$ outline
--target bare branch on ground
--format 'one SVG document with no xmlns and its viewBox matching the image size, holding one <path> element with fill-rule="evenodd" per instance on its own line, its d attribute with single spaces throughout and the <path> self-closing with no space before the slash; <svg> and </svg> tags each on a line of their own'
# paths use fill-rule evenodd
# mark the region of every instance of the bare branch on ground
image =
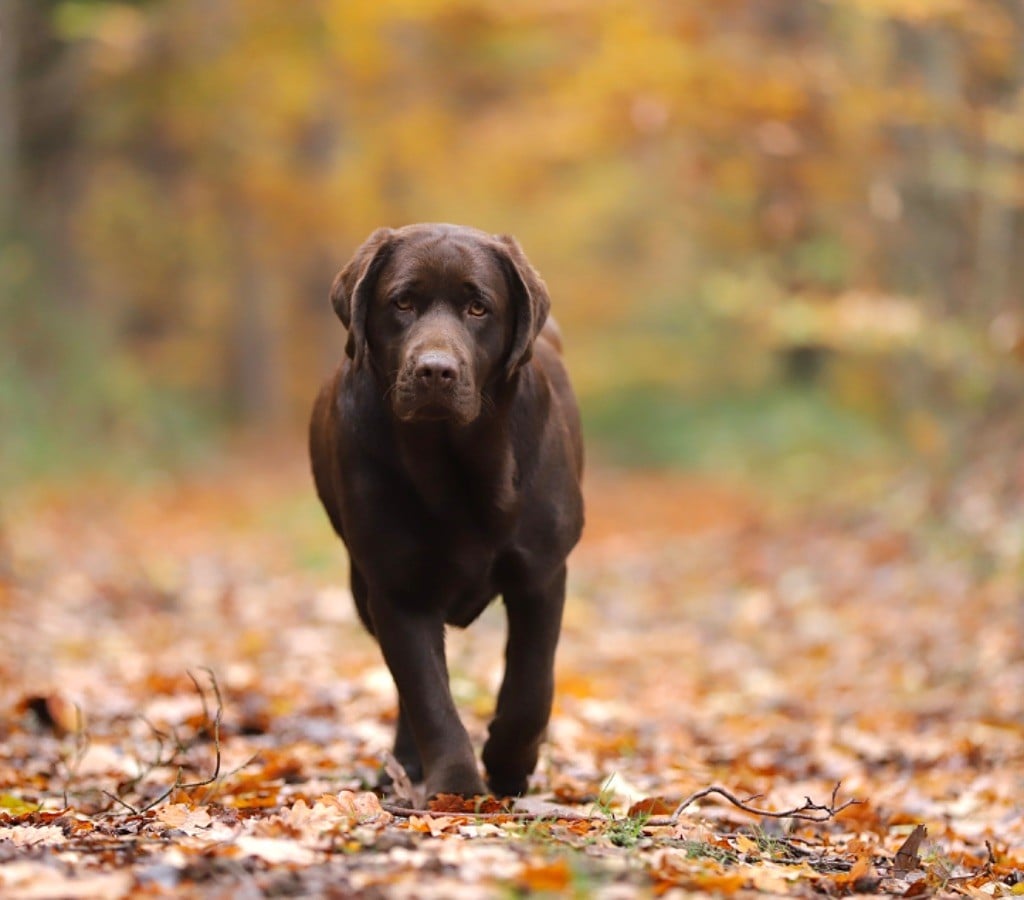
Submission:
<svg viewBox="0 0 1024 900">
<path fill-rule="evenodd" d="M 757 816 L 780 819 L 787 818 L 824 823 L 851 806 L 863 802 L 855 798 L 835 805 L 841 783 L 837 783 L 827 804 L 816 803 L 808 796 L 800 807 L 784 810 L 766 810 L 749 805 L 758 795 L 742 800 L 726 789 L 718 786 L 709 786 L 693 793 L 680 802 L 670 816 L 651 817 L 645 820 L 645 824 L 653 827 L 675 825 L 684 811 L 699 800 L 712 795 L 721 796 L 737 808 Z M 549 820 L 590 821 L 613 821 L 605 815 L 582 814 L 560 809 L 544 812 L 457 812 L 406 807 L 383 802 L 382 807 L 394 815 L 404 817 L 414 816 L 467 815 L 475 818 L 530 821 Z"/>
</svg>

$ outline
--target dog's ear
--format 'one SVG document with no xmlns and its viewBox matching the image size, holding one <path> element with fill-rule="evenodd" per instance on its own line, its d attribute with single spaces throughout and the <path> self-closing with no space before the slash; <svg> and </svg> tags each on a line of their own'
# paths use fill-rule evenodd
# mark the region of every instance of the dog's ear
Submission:
<svg viewBox="0 0 1024 900">
<path fill-rule="evenodd" d="M 367 311 L 371 299 L 377 276 L 390 253 L 394 232 L 388 228 L 379 228 L 370 235 L 335 278 L 330 291 L 330 298 L 333 308 L 348 332 L 346 352 L 356 366 L 360 365 L 365 348 L 365 326 Z"/>
<path fill-rule="evenodd" d="M 498 255 L 504 269 L 509 286 L 513 327 L 512 343 L 506 362 L 505 371 L 506 377 L 510 377 L 531 358 L 534 342 L 544 325 L 550 310 L 550 298 L 544 281 L 529 262 L 515 238 L 508 235 L 496 235 Z"/>
</svg>

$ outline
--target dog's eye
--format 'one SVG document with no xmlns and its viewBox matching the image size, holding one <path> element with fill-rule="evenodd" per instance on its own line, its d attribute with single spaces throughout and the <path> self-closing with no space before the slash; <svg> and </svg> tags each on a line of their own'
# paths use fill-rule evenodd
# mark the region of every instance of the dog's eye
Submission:
<svg viewBox="0 0 1024 900">
<path fill-rule="evenodd" d="M 470 316 L 479 317 L 486 315 L 488 311 L 486 305 L 479 300 L 473 300 L 468 306 L 466 310 Z"/>
<path fill-rule="evenodd" d="M 412 300 L 406 295 L 400 295 L 393 299 L 393 304 L 395 308 L 401 311 L 408 311 L 412 309 L 413 305 Z"/>
</svg>

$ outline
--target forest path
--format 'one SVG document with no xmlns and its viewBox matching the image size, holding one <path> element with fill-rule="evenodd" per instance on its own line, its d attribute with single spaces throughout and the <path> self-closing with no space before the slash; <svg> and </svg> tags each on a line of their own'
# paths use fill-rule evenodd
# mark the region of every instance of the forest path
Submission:
<svg viewBox="0 0 1024 900">
<path fill-rule="evenodd" d="M 1024 675 L 1019 585 L 995 560 L 929 540 L 921 531 L 872 511 L 770 511 L 759 498 L 692 476 L 595 470 L 588 478 L 589 533 L 574 556 L 551 734 L 527 805 L 555 801 L 541 820 L 476 816 L 451 806 L 429 815 L 391 818 L 366 791 L 389 744 L 395 708 L 392 688 L 375 646 L 357 625 L 344 584 L 344 557 L 319 510 L 301 457 L 244 453 L 187 478 L 31 492 L 8 504 L 0 544 L 0 894 L 12 897 L 118 897 L 141 891 L 178 896 L 272 894 L 450 896 L 472 884 L 476 897 L 537 890 L 614 897 L 685 890 L 838 895 L 862 892 L 1016 895 L 1024 882 Z M 449 639 L 453 689 L 475 741 L 481 743 L 501 670 L 502 614 L 497 604 L 472 628 Z M 862 801 L 821 823 L 756 817 L 715 796 L 687 809 L 674 824 L 649 824 L 690 793 L 715 784 L 770 810 L 828 803 L 840 781 L 836 802 Z M 919 824 L 928 828 L 924 841 L 897 854 Z"/>
</svg>

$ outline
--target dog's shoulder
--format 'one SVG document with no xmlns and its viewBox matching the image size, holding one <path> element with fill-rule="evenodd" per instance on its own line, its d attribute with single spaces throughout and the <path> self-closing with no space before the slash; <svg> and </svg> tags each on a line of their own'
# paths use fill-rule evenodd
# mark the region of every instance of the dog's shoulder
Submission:
<svg viewBox="0 0 1024 900">
<path fill-rule="evenodd" d="M 343 537 L 340 511 L 338 507 L 337 461 L 340 414 L 338 399 L 344 364 L 337 368 L 333 376 L 326 380 L 318 392 L 314 402 L 308 430 L 308 442 L 311 466 L 317 493 L 336 532 Z"/>
<path fill-rule="evenodd" d="M 551 346 L 560 354 L 563 352 L 563 341 L 561 329 L 554 317 L 549 314 L 537 338 L 535 346 L 540 346 L 545 343 Z"/>
</svg>

